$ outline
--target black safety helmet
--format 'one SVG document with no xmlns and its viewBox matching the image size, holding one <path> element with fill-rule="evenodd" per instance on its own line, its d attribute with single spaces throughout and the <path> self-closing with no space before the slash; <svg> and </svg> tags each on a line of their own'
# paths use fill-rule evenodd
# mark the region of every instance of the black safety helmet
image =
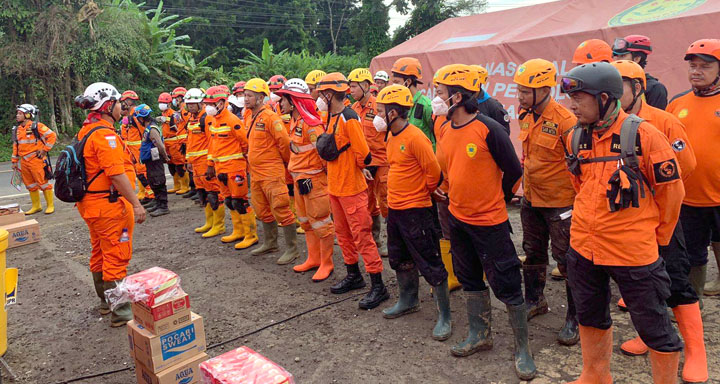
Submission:
<svg viewBox="0 0 720 384">
<path fill-rule="evenodd" d="M 618 99 L 622 97 L 623 93 L 623 82 L 622 77 L 618 70 L 608 63 L 602 62 L 594 62 L 576 67 L 570 70 L 568 74 L 564 76 L 561 82 L 561 88 L 564 93 L 572 94 L 579 91 L 588 93 L 596 96 L 605 93 L 612 98 Z"/>
</svg>

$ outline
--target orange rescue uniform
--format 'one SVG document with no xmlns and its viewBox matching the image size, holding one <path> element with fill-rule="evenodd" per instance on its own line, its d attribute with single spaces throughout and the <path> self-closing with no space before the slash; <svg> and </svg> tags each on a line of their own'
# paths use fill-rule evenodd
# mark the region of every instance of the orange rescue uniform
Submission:
<svg viewBox="0 0 720 384">
<path fill-rule="evenodd" d="M 390 133 L 387 145 L 387 154 L 390 167 L 388 178 L 388 206 L 394 210 L 403 210 L 413 208 L 424 208 L 432 206 L 431 195 L 435 190 L 442 179 L 441 169 L 432 150 L 432 143 L 421 130 L 413 125 L 408 124 L 404 129 L 397 134 Z"/>
<path fill-rule="evenodd" d="M 377 131 L 374 126 L 373 120 L 377 112 L 376 103 L 376 97 L 370 96 L 364 106 L 359 101 L 352 104 L 352 110 L 356 112 L 361 121 L 364 134 L 372 156 L 372 160 L 368 167 L 376 167 L 376 171 L 373 176 L 373 180 L 368 181 L 368 196 L 369 202 L 368 209 L 372 217 L 380 215 L 387 218 L 388 210 L 388 204 L 387 200 L 388 188 L 388 174 L 389 168 L 387 159 L 386 140 L 386 133 Z"/>
<path fill-rule="evenodd" d="M 187 140 L 187 136 L 186 122 L 183 121 L 181 113 L 169 108 L 162 112 L 162 116 L 166 117 L 167 121 L 162 124 L 162 130 L 166 151 L 170 160 L 169 164 L 182 165 L 185 163 L 185 157 L 181 152 L 181 147 Z"/>
<path fill-rule="evenodd" d="M 210 142 L 210 133 L 207 122 L 208 118 L 205 112 L 203 111 L 196 114 L 188 113 L 187 127 L 188 135 L 186 155 L 187 162 L 192 165 L 193 171 L 193 177 L 196 187 L 208 191 L 214 191 L 218 192 L 219 188 L 215 182 L 206 180 L 205 176 L 208 167 L 208 163 L 207 159 Z"/>
<path fill-rule="evenodd" d="M 45 175 L 45 162 L 46 156 L 41 158 L 36 153 L 41 150 L 48 152 L 52 149 L 56 141 L 56 134 L 49 128 L 45 124 L 38 122 L 37 127 L 39 138 L 32 132 L 32 127 L 33 121 L 27 120 L 16 127 L 15 136 L 13 145 L 12 164 L 18 164 L 19 162 L 22 179 L 28 191 L 48 190 L 53 189 Z"/>
<path fill-rule="evenodd" d="M 247 164 L 244 153 L 248 152 L 248 143 L 242 121 L 225 107 L 215 116 L 205 116 L 206 130 L 209 134 L 209 143 L 207 157 L 207 165 L 214 167 L 216 176 L 215 184 L 224 198 L 242 199 L 247 200 L 248 189 L 247 180 Z"/>
</svg>

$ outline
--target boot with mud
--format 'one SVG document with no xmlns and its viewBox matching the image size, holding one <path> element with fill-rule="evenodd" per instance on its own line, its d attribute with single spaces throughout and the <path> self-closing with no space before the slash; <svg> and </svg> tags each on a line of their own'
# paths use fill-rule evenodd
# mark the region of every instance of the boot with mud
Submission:
<svg viewBox="0 0 720 384">
<path fill-rule="evenodd" d="M 252 256 L 258 256 L 278 251 L 278 226 L 276 221 L 268 223 L 262 222 L 264 241 L 262 245 L 258 248 L 250 252 Z"/>
<path fill-rule="evenodd" d="M 492 315 L 491 306 L 490 293 L 488 289 L 481 291 L 466 291 L 465 294 L 467 303 L 468 329 L 468 337 L 463 341 L 450 349 L 453 356 L 462 357 L 469 356 L 479 351 L 490 350 L 493 346 L 493 340 L 491 330 Z"/>
<path fill-rule="evenodd" d="M 405 270 L 397 269 L 396 274 L 399 294 L 397 303 L 391 307 L 387 308 L 382 311 L 384 319 L 392 319 L 400 317 L 404 315 L 419 311 L 419 300 L 418 296 L 419 284 L 419 274 L 417 269 L 413 264 L 412 268 Z"/>
<path fill-rule="evenodd" d="M 283 227 L 282 228 L 285 244 L 285 251 L 276 262 L 276 264 L 281 265 L 286 265 L 291 263 L 299 257 L 299 253 L 297 245 L 297 234 L 296 227 L 294 223 Z"/>
<path fill-rule="evenodd" d="M 684 305 L 679 305 L 672 309 L 678 322 L 678 327 L 682 336 L 685 345 L 684 354 L 685 355 L 682 373 L 682 378 L 685 383 L 703 383 L 707 382 L 709 378 L 708 374 L 706 350 L 704 342 L 704 336 L 703 323 L 698 303 Z"/>
<path fill-rule="evenodd" d="M 358 304 L 359 308 L 367 310 L 375 308 L 382 302 L 389 299 L 389 295 L 382 279 L 382 273 L 370 273 L 371 285 L 371 289 L 366 296 L 361 299 Z"/>
<path fill-rule="evenodd" d="M 111 313 L 110 308 L 107 302 L 105 296 L 104 291 L 103 272 L 92 272 L 93 281 L 95 290 L 97 295 L 100 299 L 99 312 L 102 316 Z"/>
<path fill-rule="evenodd" d="M 124 326 L 128 322 L 133 319 L 133 317 L 130 303 L 127 302 L 118 306 L 112 311 L 110 320 L 111 322 L 110 326 L 114 328 Z M 119 281 L 104 281 L 104 290 L 114 289 Z"/>
<path fill-rule="evenodd" d="M 531 380 L 536 376 L 537 370 L 529 345 L 529 334 L 527 320 L 527 311 L 525 303 L 515 306 L 507 305 L 509 321 L 514 335 L 514 366 L 517 377 L 522 380 Z"/>
<path fill-rule="evenodd" d="M 387 246 L 383 240 L 381 235 L 382 227 L 382 217 L 379 215 L 375 216 L 372 216 L 372 225 L 371 229 L 372 231 L 372 235 L 378 249 L 378 251 L 381 257 L 387 257 L 388 255 Z"/>
<path fill-rule="evenodd" d="M 579 325 L 580 339 L 583 363 L 582 373 L 578 379 L 568 384 L 612 384 L 613 380 L 610 371 L 610 364 L 612 355 L 613 333 L 612 327 L 606 330 Z"/>
<path fill-rule="evenodd" d="M 547 269 L 547 265 L 523 265 L 523 275 L 525 286 L 525 302 L 527 305 L 527 319 L 529 320 L 536 316 L 548 313 L 549 309 L 547 301 L 544 295 L 544 290 L 546 283 Z"/>
<path fill-rule="evenodd" d="M 203 226 L 193 229 L 197 233 L 204 233 L 208 231 L 212 228 L 213 222 L 213 211 L 210 205 L 211 204 L 206 204 L 204 209 L 205 217 L 205 223 Z"/>
<path fill-rule="evenodd" d="M 358 263 L 354 264 L 346 264 L 347 275 L 339 282 L 333 285 L 330 289 L 331 293 L 336 294 L 342 294 L 353 290 L 365 288 L 366 284 L 360 272 Z"/>
<path fill-rule="evenodd" d="M 433 330 L 432 336 L 434 340 L 443 341 L 448 339 L 452 333 L 452 325 L 448 282 L 446 278 L 441 284 L 433 288 L 433 291 L 436 305 L 438 312 L 438 319 Z"/>
<path fill-rule="evenodd" d="M 235 245 L 235 249 L 242 250 L 250 247 L 258 243 L 256 219 L 255 215 L 253 211 L 249 211 L 245 214 L 241 215 L 241 219 L 244 230 L 244 239 L 240 242 Z"/>
<path fill-rule="evenodd" d="M 566 280 L 567 309 L 565 322 L 557 336 L 557 340 L 559 344 L 569 346 L 577 344 L 579 340 L 578 319 L 577 321 L 576 309 L 570 286 Z"/>
<path fill-rule="evenodd" d="M 704 296 L 713 296 L 720 295 L 720 242 L 712 242 L 711 245 L 718 268 L 719 271 L 715 279 L 706 283 L 704 287 Z"/>
<path fill-rule="evenodd" d="M 209 238 L 217 236 L 225 233 L 225 206 L 221 203 L 218 208 L 213 211 L 213 225 L 211 229 L 202 235 L 203 238 Z"/>
<path fill-rule="evenodd" d="M 650 349 L 650 360 L 652 369 L 653 383 L 656 384 L 676 384 L 680 357 L 680 351 L 672 352 L 662 352 Z"/>
<path fill-rule="evenodd" d="M 305 233 L 307 248 L 307 257 L 306 261 L 301 264 L 297 265 L 293 267 L 293 271 L 300 273 L 315 269 L 320 266 L 320 240 L 314 230 L 306 230 Z"/>
<path fill-rule="evenodd" d="M 703 308 L 703 296 L 706 277 L 707 271 L 707 264 L 702 266 L 691 266 L 690 271 L 688 277 L 690 284 L 695 291 L 699 299 L 699 304 L 701 311 Z"/>
<path fill-rule="evenodd" d="M 320 245 L 320 266 L 312 278 L 312 282 L 318 282 L 326 280 L 332 273 L 334 269 L 333 256 L 334 251 L 333 246 L 334 236 L 331 234 L 319 239 Z"/>
</svg>

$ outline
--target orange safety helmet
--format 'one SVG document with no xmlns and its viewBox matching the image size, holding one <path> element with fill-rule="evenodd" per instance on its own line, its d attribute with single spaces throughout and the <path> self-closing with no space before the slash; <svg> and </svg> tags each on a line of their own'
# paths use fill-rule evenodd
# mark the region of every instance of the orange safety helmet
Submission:
<svg viewBox="0 0 720 384">
<path fill-rule="evenodd" d="M 636 79 L 640 81 L 643 86 L 643 89 L 646 89 L 647 83 L 645 72 L 639 64 L 634 61 L 630 60 L 620 60 L 609 63 L 612 65 L 618 70 L 623 78 L 632 79 L 630 80 Z"/>
<path fill-rule="evenodd" d="M 480 84 L 484 84 L 487 82 L 488 76 L 488 72 L 486 68 L 480 65 L 470 65 L 470 67 L 476 70 L 478 74 L 479 79 L 478 80 Z"/>
<path fill-rule="evenodd" d="M 337 72 L 333 72 L 321 78 L 319 82 L 316 84 L 316 88 L 318 91 L 331 90 L 336 92 L 340 92 L 344 93 L 349 91 L 349 82 L 342 73 Z"/>
<path fill-rule="evenodd" d="M 123 101 L 128 99 L 135 100 L 139 100 L 139 98 L 136 92 L 132 90 L 127 90 L 123 92 L 121 96 L 120 101 Z"/>
<path fill-rule="evenodd" d="M 187 90 L 186 88 L 182 87 L 177 87 L 172 91 L 171 95 L 173 98 L 179 96 L 183 96 L 186 94 Z"/>
<path fill-rule="evenodd" d="M 223 100 L 226 101 L 230 95 L 229 89 L 223 85 L 216 85 L 218 86 L 213 86 L 207 89 L 205 93 L 205 98 L 204 96 L 203 102 L 215 102 Z"/>
<path fill-rule="evenodd" d="M 436 73 L 433 81 L 435 85 L 442 84 L 448 86 L 457 86 L 472 92 L 478 92 L 480 88 L 479 78 L 477 71 L 468 65 L 462 64 L 451 64 L 440 68 Z"/>
<path fill-rule="evenodd" d="M 245 91 L 244 90 L 244 86 L 245 88 L 246 82 L 244 81 L 240 81 L 236 83 L 235 83 L 233 87 L 232 88 L 232 93 L 234 94 Z"/>
<path fill-rule="evenodd" d="M 268 86 L 271 91 L 277 90 L 281 89 L 284 84 L 287 80 L 283 75 L 273 75 L 268 81 Z"/>
<path fill-rule="evenodd" d="M 397 84 L 393 84 L 382 89 L 377 97 L 377 103 L 386 105 L 389 104 L 397 104 L 403 107 L 411 108 L 414 104 L 413 100 L 413 96 L 411 92 L 407 87 Z"/>
<path fill-rule="evenodd" d="M 576 49 L 571 63 L 579 65 L 602 61 L 609 62 L 613 61 L 612 56 L 612 49 L 609 44 L 604 41 L 597 39 L 591 39 L 582 42 Z"/>
<path fill-rule="evenodd" d="M 516 84 L 531 88 L 553 87 L 557 85 L 557 71 L 555 66 L 553 63 L 543 59 L 532 59 L 520 65 L 516 71 L 513 79 Z"/>
<path fill-rule="evenodd" d="M 172 101 L 172 95 L 171 97 L 170 93 L 164 92 L 159 95 L 158 100 L 159 103 L 171 103 Z"/>
<path fill-rule="evenodd" d="M 421 78 L 422 80 L 422 68 L 420 63 L 418 59 L 411 57 L 405 57 L 397 60 L 393 65 L 391 72 L 399 75 L 413 77 L 420 83 Z"/>
<path fill-rule="evenodd" d="M 684 60 L 691 60 L 693 56 L 697 56 L 704 60 L 709 62 L 714 60 L 720 62 L 720 39 L 702 39 L 696 41 L 690 45 L 685 55 Z"/>
</svg>

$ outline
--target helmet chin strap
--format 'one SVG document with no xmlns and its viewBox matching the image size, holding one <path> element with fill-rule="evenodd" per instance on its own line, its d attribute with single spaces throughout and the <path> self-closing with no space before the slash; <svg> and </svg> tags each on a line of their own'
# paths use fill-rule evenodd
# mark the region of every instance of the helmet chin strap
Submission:
<svg viewBox="0 0 720 384">
<path fill-rule="evenodd" d="M 536 108 L 538 105 L 542 105 L 550 96 L 550 92 L 549 92 L 544 96 L 540 102 L 536 102 L 536 93 L 537 89 L 533 87 L 533 102 L 530 108 L 529 108 L 525 111 L 524 111 L 517 117 L 521 120 L 522 120 L 526 117 L 528 113 L 531 113 L 536 114 Z"/>
<path fill-rule="evenodd" d="M 637 102 L 644 93 L 644 89 L 643 88 L 640 92 L 636 92 L 635 87 L 635 85 L 637 81 L 637 79 L 633 79 L 632 82 L 632 91 L 633 99 L 630 105 L 626 108 L 623 110 L 626 112 L 632 111 Z"/>
</svg>

